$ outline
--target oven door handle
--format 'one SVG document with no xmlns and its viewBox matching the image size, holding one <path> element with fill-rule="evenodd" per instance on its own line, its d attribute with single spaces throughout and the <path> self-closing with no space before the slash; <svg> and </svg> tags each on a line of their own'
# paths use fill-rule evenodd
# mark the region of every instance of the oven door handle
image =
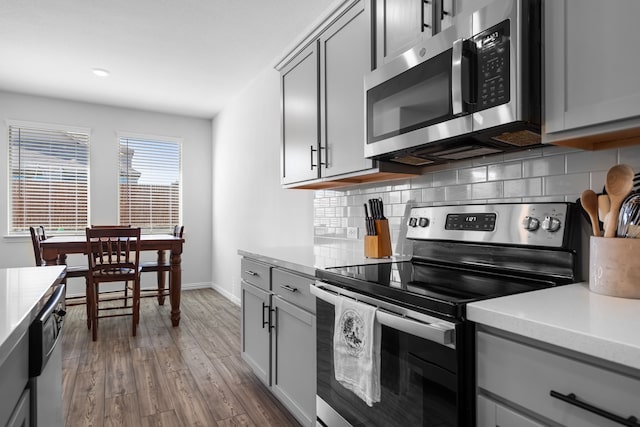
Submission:
<svg viewBox="0 0 640 427">
<path fill-rule="evenodd" d="M 383 309 L 379 308 L 376 312 L 376 320 L 381 324 L 396 330 L 434 342 L 443 345 L 450 345 L 454 343 L 455 333 L 455 328 L 451 325 L 447 323 L 426 323 L 395 314 Z M 338 295 L 314 285 L 310 285 L 310 292 L 318 298 L 326 302 L 335 306 L 338 298 L 349 298 L 349 297 Z"/>
<path fill-rule="evenodd" d="M 444 345 L 453 344 L 455 329 L 441 324 L 435 323 L 428 324 L 390 313 L 379 308 L 376 313 L 376 320 L 381 324 L 402 332 Z"/>
</svg>

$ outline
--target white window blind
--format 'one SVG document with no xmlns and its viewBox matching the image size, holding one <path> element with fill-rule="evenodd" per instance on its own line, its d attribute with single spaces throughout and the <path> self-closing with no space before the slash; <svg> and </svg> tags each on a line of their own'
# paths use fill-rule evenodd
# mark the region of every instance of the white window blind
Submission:
<svg viewBox="0 0 640 427">
<path fill-rule="evenodd" d="M 121 137 L 119 138 L 120 148 L 120 223 L 140 227 L 148 232 L 172 232 L 175 225 L 180 224 L 181 202 L 181 144 L 177 141 L 154 140 L 150 138 Z"/>
<path fill-rule="evenodd" d="M 54 126 L 21 124 L 19 125 L 9 124 L 9 202 L 9 234 L 21 234 L 28 231 L 28 227 L 42 225 L 48 230 L 67 232 L 75 232 L 84 230 L 88 223 L 88 179 L 89 157 L 89 132 L 65 130 Z"/>
</svg>

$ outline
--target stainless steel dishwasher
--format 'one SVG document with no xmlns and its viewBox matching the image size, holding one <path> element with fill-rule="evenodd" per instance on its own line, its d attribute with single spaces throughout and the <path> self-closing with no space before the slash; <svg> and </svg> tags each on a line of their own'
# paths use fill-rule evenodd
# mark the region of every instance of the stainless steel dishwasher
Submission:
<svg viewBox="0 0 640 427">
<path fill-rule="evenodd" d="M 55 289 L 51 296 L 30 326 L 29 333 L 29 379 L 31 411 L 31 426 L 64 426 L 62 403 L 62 352 L 61 339 L 64 325 L 66 288 L 65 284 L 60 284 Z"/>
</svg>

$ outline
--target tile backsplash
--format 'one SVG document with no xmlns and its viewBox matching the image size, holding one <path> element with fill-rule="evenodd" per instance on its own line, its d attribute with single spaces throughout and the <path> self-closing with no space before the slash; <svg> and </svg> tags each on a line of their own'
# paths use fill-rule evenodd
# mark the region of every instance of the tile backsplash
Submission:
<svg viewBox="0 0 640 427">
<path fill-rule="evenodd" d="M 319 190 L 315 192 L 314 205 L 314 236 L 316 244 L 344 242 L 356 243 L 351 239 L 347 239 L 347 227 L 358 227 L 358 240 L 364 239 L 364 204 L 368 199 L 382 197 L 385 208 L 385 214 L 389 220 L 394 254 L 404 254 L 406 249 L 402 246 L 406 211 L 413 206 L 423 206 L 471 203 L 530 202 L 564 201 L 575 202 L 583 191 L 589 187 L 598 193 L 602 192 L 607 171 L 613 164 L 624 163 L 630 165 L 635 171 L 640 172 L 640 146 L 600 151 L 582 151 L 558 146 L 547 146 L 537 149 L 486 157 L 439 166 L 414 179 L 354 186 L 331 190 Z"/>
</svg>

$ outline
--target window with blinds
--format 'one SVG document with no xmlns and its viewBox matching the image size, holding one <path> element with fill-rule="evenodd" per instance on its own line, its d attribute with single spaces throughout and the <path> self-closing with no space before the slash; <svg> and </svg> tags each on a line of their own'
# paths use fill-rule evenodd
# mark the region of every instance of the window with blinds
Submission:
<svg viewBox="0 0 640 427">
<path fill-rule="evenodd" d="M 155 140 L 151 138 L 144 138 L 119 136 L 120 150 L 120 164 L 119 207 L 120 223 L 140 227 L 147 232 L 153 233 L 172 232 L 175 225 L 180 224 L 181 204 L 181 145 L 180 141 Z"/>
<path fill-rule="evenodd" d="M 77 232 L 85 229 L 88 221 L 89 132 L 84 130 L 69 130 L 54 125 L 22 124 L 9 124 L 8 128 L 9 154 L 9 234 L 22 234 L 28 231 L 29 227 L 42 225 L 48 230 L 63 232 Z"/>
</svg>

